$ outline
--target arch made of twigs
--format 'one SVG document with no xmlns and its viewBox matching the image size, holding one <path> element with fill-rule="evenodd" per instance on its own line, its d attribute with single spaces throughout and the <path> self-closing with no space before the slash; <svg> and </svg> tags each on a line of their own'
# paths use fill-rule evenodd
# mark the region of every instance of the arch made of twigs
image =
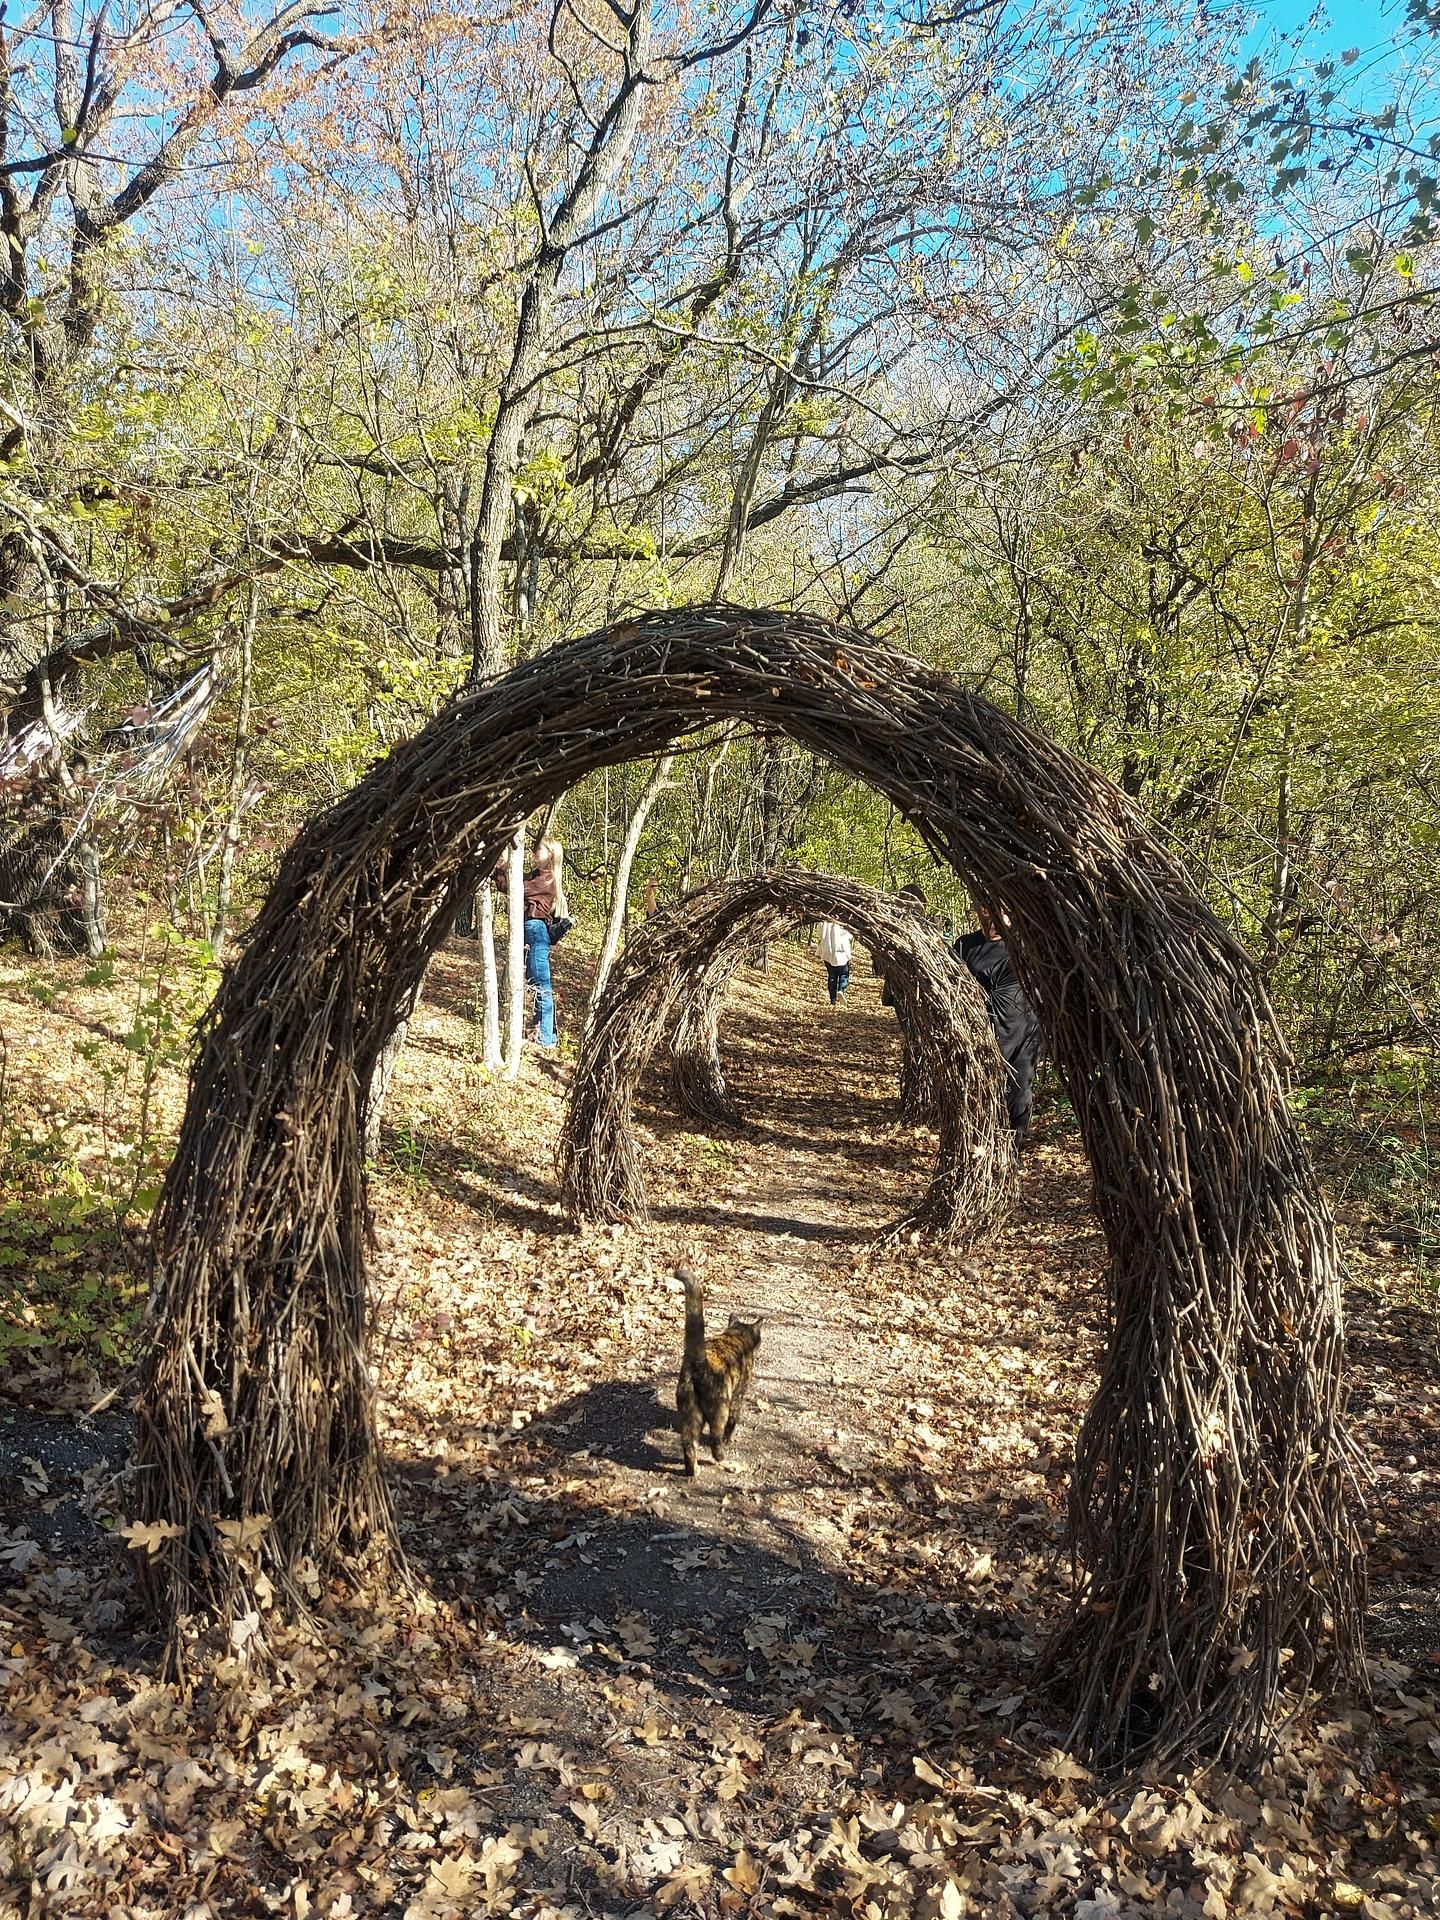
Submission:
<svg viewBox="0 0 1440 1920">
<path fill-rule="evenodd" d="M 743 953 L 708 959 L 679 989 L 670 1042 L 670 1088 L 677 1109 L 706 1126 L 742 1124 L 742 1114 L 726 1080 L 719 1056 L 719 1024 L 725 996 Z M 935 1103 L 935 1076 L 923 1029 L 915 1044 L 913 1006 L 906 994 L 896 991 L 893 1001 L 902 1043 L 899 1108 L 902 1117 L 931 1124 L 938 1119 Z"/>
<path fill-rule="evenodd" d="M 376 1441 L 366 1350 L 364 1100 L 378 1054 L 463 896 L 516 826 L 594 768 L 658 754 L 702 723 L 733 718 L 785 733 L 886 794 L 987 910 L 1009 914 L 1014 963 L 1040 1015 L 1087 1147 L 1110 1258 L 1108 1342 L 1071 1477 L 1075 1604 L 1055 1657 L 1075 1704 L 1072 1734 L 1104 1761 L 1135 1752 L 1248 1754 L 1266 1743 L 1285 1690 L 1304 1691 L 1328 1649 L 1361 1685 L 1362 1565 L 1341 1415 L 1340 1273 L 1332 1227 L 1286 1099 L 1283 1056 L 1261 978 L 1133 805 L 1099 773 L 936 670 L 825 622 L 787 613 L 704 605 L 632 618 L 542 654 L 456 701 L 299 833 L 201 1029 L 178 1146 L 154 1219 L 155 1312 L 135 1410 L 139 1517 L 162 1525 L 136 1567 L 179 1652 L 187 1618 L 212 1616 L 242 1644 L 262 1626 L 265 1600 L 301 1607 L 322 1579 L 351 1572 L 362 1550 L 404 1570 Z"/>
<path fill-rule="evenodd" d="M 911 1232 L 966 1245 L 995 1228 L 1014 1197 L 1018 1162 L 1005 1104 L 1005 1072 L 981 994 L 965 968 L 956 961 L 940 932 L 906 900 L 851 880 L 798 869 L 778 869 L 695 890 L 636 929 L 606 985 L 581 1047 L 557 1154 L 562 1200 L 578 1221 L 640 1221 L 646 1217 L 646 1200 L 632 1120 L 632 1101 L 641 1076 L 678 1007 L 702 1003 L 701 1033 L 709 1048 L 696 1070 L 720 1098 L 729 1102 L 715 1044 L 719 1003 L 746 952 L 809 921 L 834 918 L 881 957 L 905 1020 L 911 1073 L 928 1091 L 939 1137 L 935 1170 L 921 1200 L 885 1232 L 892 1239 Z"/>
</svg>

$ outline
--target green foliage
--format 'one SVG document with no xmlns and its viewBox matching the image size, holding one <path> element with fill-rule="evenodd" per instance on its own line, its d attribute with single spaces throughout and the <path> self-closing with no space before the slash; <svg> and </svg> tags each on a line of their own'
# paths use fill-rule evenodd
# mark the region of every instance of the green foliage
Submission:
<svg viewBox="0 0 1440 1920">
<path fill-rule="evenodd" d="M 1296 1088 L 1291 1099 L 1314 1155 L 1339 1203 L 1350 1212 L 1366 1215 L 1383 1230 L 1398 1231 L 1395 1250 L 1410 1263 L 1419 1282 L 1432 1292 L 1440 1288 L 1440 1074 L 1435 1052 L 1389 1048 L 1365 1062 L 1362 1070 L 1347 1076 L 1318 1077 Z"/>
<path fill-rule="evenodd" d="M 390 1129 L 389 1152 L 393 1164 L 418 1186 L 429 1185 L 426 1164 L 433 1143 L 430 1135 L 418 1123 L 402 1118 Z"/>
<path fill-rule="evenodd" d="M 63 1370 L 80 1361 L 101 1376 L 129 1363 L 144 1303 L 138 1247 L 117 1215 L 106 1182 L 96 1185 L 77 1159 L 73 1143 L 63 1131 L 53 1130 L 39 1136 L 11 1130 L 0 1152 L 0 1340 L 0 1386 L 22 1389 L 29 1372 Z"/>
<path fill-rule="evenodd" d="M 171 1144 L 157 1108 L 161 1081 L 187 1066 L 196 1022 L 212 995 L 218 974 L 209 947 L 161 924 L 149 930 L 137 967 L 129 1025 L 116 1037 L 87 1037 L 76 1043 L 75 1055 L 90 1071 L 89 1094 L 100 1128 L 100 1147 L 87 1146 L 65 1127 L 9 1129 L 0 1154 L 0 1378 L 19 1361 L 24 1371 L 63 1369 L 82 1361 L 99 1375 L 129 1362 L 143 1302 L 143 1232 L 169 1161 Z M 84 985 L 110 984 L 116 976 L 116 956 L 109 954 L 81 977 Z M 37 998 L 54 1003 L 56 988 L 36 976 L 26 983 Z"/>
<path fill-rule="evenodd" d="M 155 1099 L 163 1074 L 187 1068 L 196 1024 L 214 993 L 219 971 L 208 942 L 191 938 L 162 922 L 150 928 L 137 970 L 130 1026 L 121 1034 L 119 1055 L 111 1042 L 97 1038 L 78 1041 L 75 1052 L 94 1070 L 104 1149 L 105 1190 L 117 1228 L 134 1218 L 147 1216 L 155 1204 L 169 1157 L 169 1142 L 159 1127 Z"/>
</svg>

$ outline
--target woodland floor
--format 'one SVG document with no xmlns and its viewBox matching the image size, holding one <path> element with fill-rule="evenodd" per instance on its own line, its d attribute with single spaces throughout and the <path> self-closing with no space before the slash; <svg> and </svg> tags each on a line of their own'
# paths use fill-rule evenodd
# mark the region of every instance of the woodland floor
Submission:
<svg viewBox="0 0 1440 1920">
<path fill-rule="evenodd" d="M 1064 1603 L 1067 1464 L 1104 1331 L 1103 1245 L 1089 1207 L 1085 1164 L 1058 1106 L 1041 1118 L 1015 1217 L 996 1241 L 963 1258 L 873 1244 L 927 1175 L 934 1137 L 895 1120 L 896 1031 L 867 975 L 832 1016 L 814 957 L 783 945 L 733 993 L 721 1045 L 748 1124 L 723 1136 L 692 1133 L 655 1101 L 640 1114 L 653 1217 L 645 1228 L 572 1234 L 557 1209 L 551 1161 L 568 1069 L 529 1054 L 519 1086 L 493 1086 L 474 1063 L 472 950 L 458 943 L 441 956 L 401 1063 L 374 1185 L 376 1333 L 382 1421 L 411 1562 L 435 1603 L 328 1595 L 323 1636 L 290 1638 L 278 1679 L 217 1659 L 189 1697 L 161 1684 L 112 1529 L 126 1517 L 124 1412 L 77 1418 L 92 1373 L 28 1363 L 0 1380 L 0 1915 L 349 1916 L 745 1914 L 1191 1916 L 1440 1914 L 1440 1399 L 1434 1316 L 1397 1263 L 1351 1250 L 1352 1415 L 1370 1469 L 1372 1704 L 1307 1702 L 1272 1765 L 1257 1777 L 1097 1781 L 1064 1747 L 1066 1718 L 1039 1678 L 1038 1657 Z M 11 1120 L 94 1130 L 94 1087 L 73 1066 L 76 1039 L 125 1024 L 118 994 L 60 970 L 48 999 L 13 962 L 0 975 L 0 1022 L 9 1043 Z M 679 1262 L 706 1276 L 713 1318 L 763 1316 L 756 1385 L 729 1467 L 683 1479 L 670 1404 L 680 1345 Z M 183 1091 L 172 1075 L 153 1094 L 168 1121 Z"/>
</svg>

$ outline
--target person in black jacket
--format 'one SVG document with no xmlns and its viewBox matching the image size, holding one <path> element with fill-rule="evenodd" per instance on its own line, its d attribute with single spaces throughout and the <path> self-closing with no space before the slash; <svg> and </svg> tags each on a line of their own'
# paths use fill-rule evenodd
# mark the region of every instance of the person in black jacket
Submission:
<svg viewBox="0 0 1440 1920">
<path fill-rule="evenodd" d="M 982 988 L 998 1047 L 1007 1069 L 1007 1101 L 1010 1123 L 1019 1141 L 1023 1140 L 1030 1123 L 1035 1072 L 1042 1046 L 1042 1035 L 1037 1017 L 1015 973 L 997 925 L 982 911 L 980 928 L 957 939 L 953 950 Z"/>
</svg>

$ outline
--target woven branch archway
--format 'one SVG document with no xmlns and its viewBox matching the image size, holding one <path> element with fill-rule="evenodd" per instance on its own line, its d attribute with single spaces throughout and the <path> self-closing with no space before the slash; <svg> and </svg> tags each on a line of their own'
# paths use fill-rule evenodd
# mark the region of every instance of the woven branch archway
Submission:
<svg viewBox="0 0 1440 1920">
<path fill-rule="evenodd" d="M 557 1154 L 562 1196 L 573 1217 L 583 1220 L 641 1220 L 647 1207 L 630 1115 L 636 1086 L 676 1007 L 686 995 L 707 1008 L 706 1024 L 713 1043 L 713 1012 L 747 950 L 811 920 L 833 917 L 882 957 L 905 1019 L 911 1073 L 930 1089 L 940 1138 L 935 1172 L 921 1201 L 887 1231 L 891 1237 L 915 1231 L 963 1245 L 992 1230 L 1014 1197 L 1017 1160 L 1005 1105 L 1004 1070 L 980 992 L 937 930 L 907 900 L 825 873 L 783 868 L 695 890 L 636 930 L 608 981 L 582 1046 Z"/>
<path fill-rule="evenodd" d="M 678 1110 L 704 1125 L 740 1126 L 743 1120 L 741 1110 L 728 1086 L 719 1059 L 719 1024 L 730 973 L 721 978 L 718 968 L 708 964 L 682 985 L 670 1038 L 670 1090 Z"/>
<path fill-rule="evenodd" d="M 1071 1495 L 1077 1602 L 1060 1656 L 1075 1694 L 1075 1734 L 1104 1759 L 1140 1750 L 1248 1752 L 1267 1737 L 1283 1682 L 1304 1687 L 1329 1639 L 1349 1674 L 1360 1674 L 1361 1562 L 1340 1413 L 1340 1275 L 1332 1229 L 1286 1101 L 1264 984 L 1131 804 L 1096 771 L 934 670 L 831 625 L 793 614 L 705 606 L 648 614 L 552 650 L 450 706 L 298 836 L 201 1032 L 177 1152 L 155 1216 L 156 1318 L 135 1416 L 141 1516 L 176 1529 L 138 1571 L 171 1631 L 197 1612 L 252 1623 L 262 1579 L 296 1605 L 368 1542 L 403 1567 L 375 1442 L 365 1348 L 363 1102 L 378 1053 L 462 895 L 518 822 L 596 767 L 654 755 L 703 722 L 732 716 L 785 732 L 886 793 L 985 907 L 1012 915 L 1012 950 L 1080 1119 L 1111 1259 L 1111 1330 L 1099 1385 L 1080 1436 Z"/>
<path fill-rule="evenodd" d="M 725 1079 L 719 1058 L 719 1024 L 726 992 L 735 969 L 728 962 L 719 966 L 707 965 L 681 987 L 670 1043 L 670 1087 L 677 1109 L 705 1125 L 741 1125 L 743 1117 Z M 893 1000 L 902 1044 L 899 1101 L 900 1116 L 913 1121 L 934 1123 L 937 1118 L 934 1096 L 935 1066 L 923 1025 L 917 1030 L 912 1001 L 897 989 Z"/>
<path fill-rule="evenodd" d="M 677 1109 L 706 1125 L 741 1125 L 742 1114 L 727 1084 L 718 1058 L 719 1024 L 725 996 L 743 953 L 725 953 L 708 961 L 681 985 L 670 1041 L 670 1086 Z M 899 1108 L 902 1117 L 916 1121 L 935 1121 L 933 1090 L 938 1071 L 933 1056 L 934 1036 L 927 1038 L 922 1024 L 912 1043 L 912 1029 L 916 1026 L 913 1003 L 907 992 L 897 988 L 893 1002 L 902 1043 Z M 962 991 L 969 987 L 969 978 L 962 980 Z"/>
</svg>

